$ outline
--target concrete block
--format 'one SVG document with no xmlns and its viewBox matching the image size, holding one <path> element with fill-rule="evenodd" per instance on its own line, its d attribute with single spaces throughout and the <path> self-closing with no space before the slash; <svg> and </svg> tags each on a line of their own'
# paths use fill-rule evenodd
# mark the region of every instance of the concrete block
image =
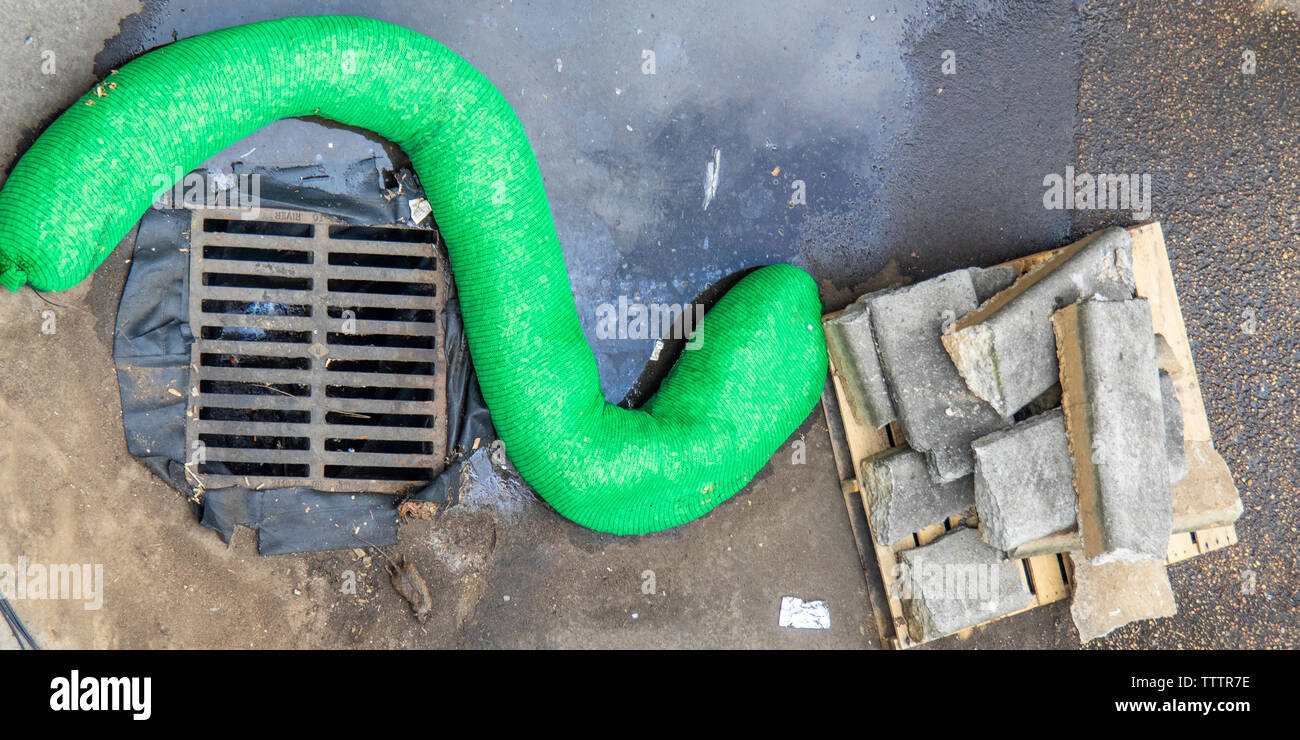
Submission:
<svg viewBox="0 0 1300 740">
<path fill-rule="evenodd" d="M 939 482 L 952 482 L 973 472 L 970 441 L 1010 424 L 970 391 L 943 347 L 940 338 L 942 326 L 976 307 L 978 300 L 969 270 L 959 270 L 875 297 L 869 302 L 871 321 L 881 364 L 900 423 L 909 446 L 926 454 L 931 475 Z"/>
<path fill-rule="evenodd" d="M 1074 566 L 1073 574 L 1074 586 L 1070 607 L 1071 615 L 1083 643 L 1099 638 L 1132 621 L 1173 616 L 1177 610 L 1164 561 L 1113 562 L 1097 565 L 1076 553 L 1070 553 Z"/>
<path fill-rule="evenodd" d="M 1192 440 L 1184 443 L 1189 472 L 1187 476 L 1172 486 L 1173 519 L 1175 532 L 1187 532 L 1230 525 L 1240 518 L 1243 512 L 1243 505 L 1226 463 L 1209 441 Z"/>
<path fill-rule="evenodd" d="M 1242 500 L 1232 482 L 1232 474 L 1212 443 L 1198 440 L 1183 440 L 1182 428 L 1183 416 L 1165 403 L 1166 449 L 1177 438 L 1182 454 L 1183 475 L 1177 480 L 1171 479 L 1170 497 L 1173 501 L 1173 535 L 1218 527 L 1226 527 L 1242 517 Z M 1013 558 L 1031 558 L 1035 556 L 1084 549 L 1079 536 L 1078 524 L 1072 520 L 1068 529 L 1003 549 Z M 980 508 L 980 524 L 983 528 L 984 513 L 980 501 L 978 452 L 976 454 L 975 506 Z M 1170 476 L 1174 475 L 1178 463 L 1170 462 Z M 1167 389 L 1161 386 L 1161 399 L 1168 399 Z"/>
<path fill-rule="evenodd" d="M 983 542 L 973 529 L 958 529 L 925 546 L 904 551 L 900 555 L 899 593 L 911 638 L 917 641 L 929 640 L 1025 609 L 1033 605 L 1034 598 L 1022 581 L 1023 569 L 1018 562 L 1004 559 L 1002 553 Z"/>
<path fill-rule="evenodd" d="M 1171 485 L 1184 479 L 1188 473 L 1188 463 L 1184 448 L 1183 413 L 1171 373 L 1161 370 L 1159 375 L 1165 431 L 1165 447 Z"/>
<path fill-rule="evenodd" d="M 1182 369 L 1176 354 L 1167 340 L 1162 334 L 1157 333 L 1155 336 L 1156 343 L 1157 363 L 1160 369 L 1172 375 L 1180 373 Z"/>
<path fill-rule="evenodd" d="M 847 403 L 856 421 L 862 425 L 879 428 L 891 423 L 896 417 L 878 357 L 870 319 L 869 301 L 880 293 L 872 293 L 863 296 L 846 308 L 837 317 L 825 323 L 828 350 Z"/>
<path fill-rule="evenodd" d="M 972 458 L 969 447 L 952 446 L 932 449 L 924 453 L 927 471 L 933 480 L 950 482 L 968 477 L 973 469 Z"/>
<path fill-rule="evenodd" d="M 1230 525 L 1239 519 L 1243 512 L 1243 505 L 1226 463 L 1209 442 L 1190 440 L 1184 443 L 1189 473 L 1184 479 L 1174 484 L 1171 489 L 1172 509 L 1172 532 L 1177 534 Z M 1011 558 L 1023 558 L 1038 555 L 1082 550 L 1082 541 L 1073 522 L 1069 530 L 1056 533 L 1027 542 L 1007 551 Z"/>
<path fill-rule="evenodd" d="M 965 512 L 974 504 L 973 482 L 969 476 L 944 484 L 937 483 L 931 478 L 923 455 L 905 447 L 900 447 L 864 460 L 861 466 L 864 485 L 870 510 L 870 524 L 873 535 L 880 544 L 889 546 L 919 530 Z"/>
<path fill-rule="evenodd" d="M 1003 290 L 1012 286 L 1019 275 L 1019 271 L 1013 266 L 1007 265 L 988 268 L 980 268 L 976 267 L 968 268 L 978 303 L 982 304 Z"/>
<path fill-rule="evenodd" d="M 1058 371 L 1050 318 L 1053 311 L 1084 298 L 1100 296 L 1110 300 L 1133 298 L 1135 281 L 1132 272 L 1132 239 L 1124 229 L 1111 227 L 1068 246 L 1051 259 L 1022 276 L 1015 285 L 973 311 L 962 316 L 942 337 L 942 342 L 971 390 L 1003 416 L 1012 415 L 1057 382 Z"/>
<path fill-rule="evenodd" d="M 1021 410 L 1031 416 L 1035 416 L 1060 407 L 1061 403 L 1061 391 L 1059 383 L 1052 386 L 1046 391 L 1038 396 Z"/>
<path fill-rule="evenodd" d="M 1150 311 L 1144 298 L 1122 301 L 1091 300 L 1068 306 L 1053 314 L 1067 432 L 1074 468 L 1074 482 L 1078 497 L 1080 529 L 1086 554 L 1097 565 L 1116 560 L 1164 560 L 1172 527 L 1172 504 L 1165 446 L 1165 426 Z"/>
<path fill-rule="evenodd" d="M 1045 554 L 1065 553 L 1073 551 L 1082 551 L 1083 545 L 1076 524 L 1067 530 L 1033 540 L 1007 551 L 1007 556 L 1014 559 L 1027 558 Z"/>
<path fill-rule="evenodd" d="M 976 440 L 972 445 L 975 461 L 974 488 L 980 533 L 985 542 L 1006 552 L 1033 540 L 1076 527 L 1077 498 L 1073 485 L 1073 467 L 1069 449 L 1063 412 L 1058 408 Z"/>
</svg>

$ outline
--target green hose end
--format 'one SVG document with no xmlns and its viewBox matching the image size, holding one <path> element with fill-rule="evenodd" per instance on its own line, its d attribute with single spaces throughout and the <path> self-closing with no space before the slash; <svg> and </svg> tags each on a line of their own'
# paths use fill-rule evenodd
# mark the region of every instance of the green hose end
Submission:
<svg viewBox="0 0 1300 740">
<path fill-rule="evenodd" d="M 828 359 L 821 321 L 822 306 L 815 281 L 806 271 L 779 263 L 746 274 L 708 313 L 657 392 L 637 411 L 606 406 L 597 419 L 578 425 L 584 436 L 567 440 L 548 433 L 544 439 L 499 430 L 513 462 L 531 485 L 566 518 L 597 531 L 622 535 L 657 532 L 684 524 L 708 513 L 744 487 L 818 405 L 825 383 Z M 601 432 L 622 427 L 622 433 L 607 439 Z"/>
</svg>

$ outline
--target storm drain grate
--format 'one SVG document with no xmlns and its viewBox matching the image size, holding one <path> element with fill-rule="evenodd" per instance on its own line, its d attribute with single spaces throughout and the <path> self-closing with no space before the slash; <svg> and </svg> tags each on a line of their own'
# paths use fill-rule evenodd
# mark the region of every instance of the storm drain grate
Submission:
<svg viewBox="0 0 1300 740">
<path fill-rule="evenodd" d="M 194 337 L 187 419 L 188 468 L 206 489 L 239 485 L 256 489 L 305 486 L 327 491 L 401 492 L 433 478 L 443 465 L 447 437 L 442 312 L 445 302 L 445 276 L 436 247 L 436 230 L 353 226 L 313 212 L 263 209 L 254 221 L 233 210 L 199 209 L 193 212 L 190 243 L 189 316 Z"/>
</svg>

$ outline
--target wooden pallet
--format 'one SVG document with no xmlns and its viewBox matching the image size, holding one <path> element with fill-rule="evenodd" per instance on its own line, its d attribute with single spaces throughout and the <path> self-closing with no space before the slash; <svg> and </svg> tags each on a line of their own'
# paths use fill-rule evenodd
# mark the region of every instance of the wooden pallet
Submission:
<svg viewBox="0 0 1300 740">
<path fill-rule="evenodd" d="M 842 489 L 863 567 L 882 648 L 905 649 L 920 644 L 909 637 L 897 582 L 899 552 L 929 543 L 963 522 L 961 515 L 936 523 L 890 547 L 879 545 L 869 532 L 869 504 L 858 480 L 858 462 L 905 441 L 897 421 L 882 430 L 858 424 L 843 399 L 841 383 L 832 358 L 831 376 L 823 395 L 823 403 Z M 1149 299 L 1155 331 L 1165 337 L 1183 369 L 1174 381 L 1184 413 L 1185 440 L 1210 442 L 1209 426 L 1173 281 L 1160 223 L 1156 222 L 1128 229 L 1133 239 L 1133 268 L 1139 296 Z M 1069 556 L 1062 554 L 1049 554 L 1019 559 L 1024 583 L 1035 596 L 1034 604 L 1023 611 L 1064 599 L 1070 595 L 1073 568 Z M 1237 543 L 1235 527 L 1228 526 L 1172 535 L 1165 561 L 1171 564 Z M 1052 256 L 1051 250 L 1007 262 L 1022 274 Z M 1196 474 L 1196 461 L 1189 459 L 1189 479 Z M 967 636 L 986 622 L 956 634 Z M 823 316 L 823 323 L 840 313 L 836 312 Z"/>
</svg>

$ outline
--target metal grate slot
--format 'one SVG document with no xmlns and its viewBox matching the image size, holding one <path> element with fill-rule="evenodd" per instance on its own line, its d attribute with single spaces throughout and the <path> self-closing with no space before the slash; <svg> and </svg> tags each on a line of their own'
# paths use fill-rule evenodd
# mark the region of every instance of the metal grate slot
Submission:
<svg viewBox="0 0 1300 740">
<path fill-rule="evenodd" d="M 249 234 L 304 238 L 312 238 L 315 232 L 315 224 L 292 219 L 282 221 L 254 219 L 244 219 L 239 212 L 230 212 L 231 218 L 221 218 L 212 216 L 215 210 L 208 210 L 202 224 L 202 231 L 206 233 L 220 233 Z M 293 213 L 286 211 L 282 211 L 278 213 Z"/>
<path fill-rule="evenodd" d="M 304 486 L 330 491 L 401 492 L 432 479 L 441 469 L 446 450 L 445 363 L 440 315 L 445 303 L 445 275 L 437 250 L 436 230 L 351 226 L 311 212 L 262 209 L 258 220 L 244 220 L 236 210 L 194 210 L 190 256 L 190 319 L 195 335 L 187 427 L 188 450 L 203 452 L 188 467 L 206 489 L 238 485 L 259 489 Z"/>
<path fill-rule="evenodd" d="M 313 257 L 312 252 L 299 250 L 273 249 L 238 247 L 204 246 L 203 255 L 205 259 L 265 262 L 279 262 L 301 264 L 310 264 Z"/>
<path fill-rule="evenodd" d="M 437 232 L 430 230 L 396 229 L 381 227 L 346 225 L 329 226 L 329 234 L 331 239 L 342 241 L 356 240 L 378 242 L 436 243 Z"/>
<path fill-rule="evenodd" d="M 312 313 L 311 305 L 303 305 L 283 304 L 259 301 L 203 300 L 201 304 L 201 311 L 206 313 L 233 314 L 253 317 L 264 316 L 293 316 L 310 317 Z"/>
</svg>

